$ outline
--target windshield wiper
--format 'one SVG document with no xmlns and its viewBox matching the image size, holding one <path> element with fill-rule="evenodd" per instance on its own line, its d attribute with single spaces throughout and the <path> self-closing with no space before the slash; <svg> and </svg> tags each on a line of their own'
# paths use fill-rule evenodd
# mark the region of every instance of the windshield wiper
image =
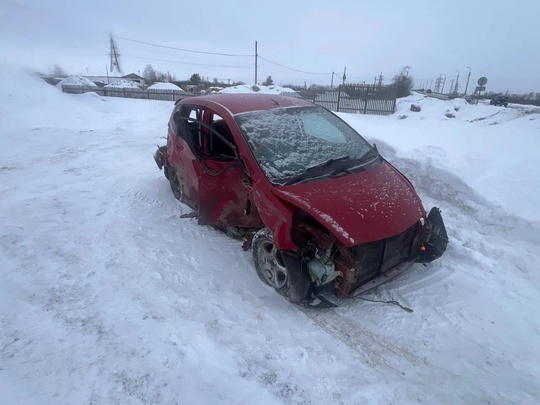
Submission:
<svg viewBox="0 0 540 405">
<path fill-rule="evenodd" d="M 284 183 L 285 185 L 289 185 L 297 183 L 316 177 L 320 176 L 327 173 L 329 168 L 333 168 L 338 163 L 344 162 L 350 160 L 350 156 L 349 155 L 330 159 L 329 160 L 314 166 L 309 167 L 303 172 L 298 175 L 291 178 Z M 344 166 L 339 168 L 340 171 L 344 169 Z"/>
</svg>

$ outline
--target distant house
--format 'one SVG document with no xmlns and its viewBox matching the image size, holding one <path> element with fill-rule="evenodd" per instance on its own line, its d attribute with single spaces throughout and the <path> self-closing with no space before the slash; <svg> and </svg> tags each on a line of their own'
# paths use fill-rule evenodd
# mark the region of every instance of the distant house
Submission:
<svg viewBox="0 0 540 405">
<path fill-rule="evenodd" d="M 58 78 L 56 78 L 49 76 L 42 76 L 42 79 L 49 84 L 54 86 L 55 85 L 59 83 L 62 79 Z"/>
<path fill-rule="evenodd" d="M 129 80 L 136 82 L 140 85 L 143 86 L 145 85 L 145 79 L 137 74 L 132 73 L 121 77 L 124 79 Z"/>
<path fill-rule="evenodd" d="M 117 81 L 123 79 L 138 83 L 141 86 L 145 84 L 145 79 L 133 73 L 124 76 L 110 75 L 106 76 L 100 75 L 84 75 L 82 76 L 90 80 L 102 88 L 104 85 L 108 85 Z"/>
<path fill-rule="evenodd" d="M 121 78 L 117 76 L 112 76 L 92 75 L 83 75 L 83 77 L 93 82 L 97 85 L 101 87 L 105 85 L 109 84 Z"/>
</svg>

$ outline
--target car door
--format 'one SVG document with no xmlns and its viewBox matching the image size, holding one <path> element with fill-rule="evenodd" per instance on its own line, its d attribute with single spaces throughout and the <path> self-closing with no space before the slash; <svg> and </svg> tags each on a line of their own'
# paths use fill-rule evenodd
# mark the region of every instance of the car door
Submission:
<svg viewBox="0 0 540 405">
<path fill-rule="evenodd" d="M 200 158 L 202 147 L 202 107 L 193 105 L 178 105 L 174 111 L 169 126 L 169 134 L 167 148 L 169 162 L 174 169 L 178 179 L 181 191 L 181 200 L 192 208 L 197 209 L 199 204 L 198 197 L 198 178 L 193 164 Z"/>
<path fill-rule="evenodd" d="M 201 159 L 194 164 L 198 179 L 199 223 L 208 225 L 242 227 L 262 227 L 263 223 L 251 198 L 252 183 L 249 174 L 245 168 L 239 155 L 231 126 L 221 116 L 210 109 L 206 107 L 203 111 L 204 125 L 202 131 L 202 148 Z"/>
</svg>

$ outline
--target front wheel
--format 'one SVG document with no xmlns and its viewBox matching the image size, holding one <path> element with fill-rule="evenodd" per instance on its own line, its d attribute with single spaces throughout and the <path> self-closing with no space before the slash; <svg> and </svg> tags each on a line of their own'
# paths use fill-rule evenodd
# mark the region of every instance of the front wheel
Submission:
<svg viewBox="0 0 540 405">
<path fill-rule="evenodd" d="M 252 252 L 256 271 L 260 279 L 266 284 L 272 287 L 280 294 L 290 299 L 291 302 L 297 303 L 306 299 L 310 285 L 310 279 L 301 274 L 302 260 L 292 252 L 284 251 L 279 250 L 274 241 L 271 231 L 267 228 L 264 228 L 255 233 L 252 243 Z"/>
<path fill-rule="evenodd" d="M 255 266 L 259 278 L 266 284 L 274 288 L 279 293 L 285 296 L 288 296 L 288 272 L 280 252 L 274 242 L 273 237 L 269 229 L 264 228 L 255 233 L 252 243 L 252 249 Z"/>
</svg>

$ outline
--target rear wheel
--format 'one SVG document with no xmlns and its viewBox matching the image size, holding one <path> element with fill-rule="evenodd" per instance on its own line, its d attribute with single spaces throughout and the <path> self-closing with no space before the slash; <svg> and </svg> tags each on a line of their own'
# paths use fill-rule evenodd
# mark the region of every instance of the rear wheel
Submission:
<svg viewBox="0 0 540 405">
<path fill-rule="evenodd" d="M 164 174 L 167 180 L 169 180 L 169 171 L 168 171 L 170 166 L 164 166 L 163 168 Z"/>
<path fill-rule="evenodd" d="M 175 198 L 179 200 L 181 199 L 182 193 L 177 174 L 175 170 L 172 166 L 167 166 L 167 171 L 168 177 L 170 184 L 171 189 Z"/>
<path fill-rule="evenodd" d="M 288 272 L 280 252 L 274 242 L 271 231 L 267 228 L 263 228 L 254 235 L 252 243 L 252 249 L 255 268 L 260 279 L 266 284 L 274 288 L 280 295 L 288 296 Z"/>
</svg>

